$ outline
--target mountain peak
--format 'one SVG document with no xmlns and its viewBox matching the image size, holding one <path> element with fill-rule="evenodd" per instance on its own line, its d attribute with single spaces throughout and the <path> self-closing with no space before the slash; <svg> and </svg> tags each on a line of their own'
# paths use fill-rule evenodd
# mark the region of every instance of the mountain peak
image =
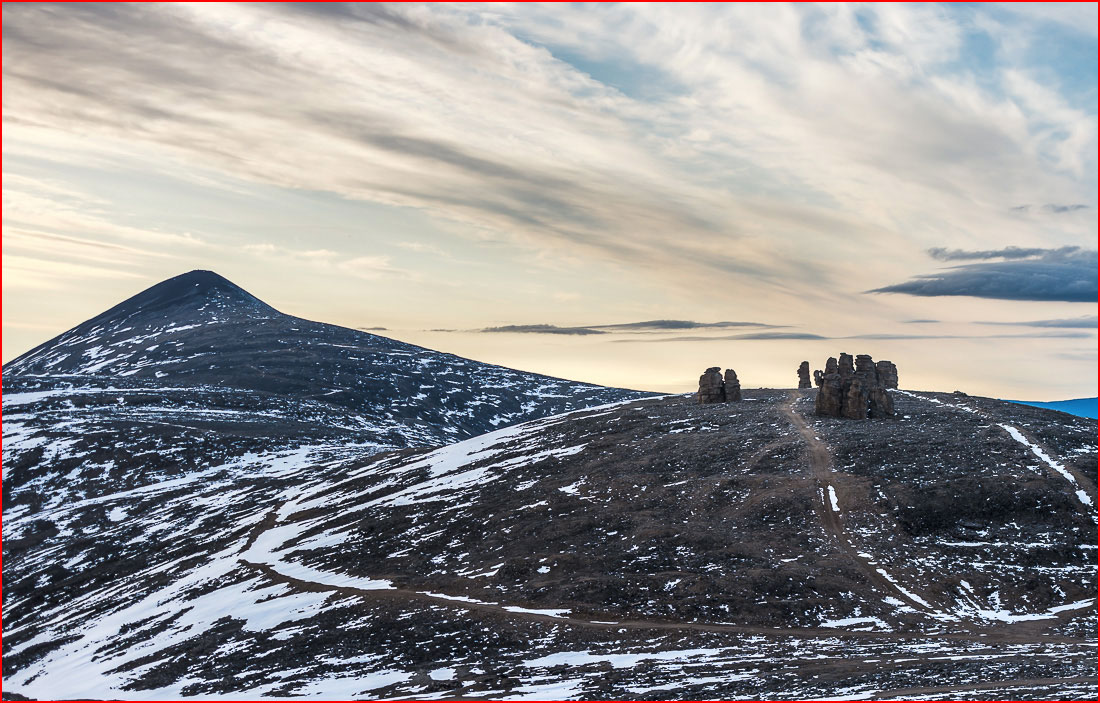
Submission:
<svg viewBox="0 0 1100 703">
<path fill-rule="evenodd" d="M 109 320 L 130 318 L 135 316 L 158 315 L 183 312 L 245 311 L 267 315 L 278 314 L 275 310 L 262 301 L 214 271 L 197 269 L 160 282 L 135 295 L 92 319 L 88 323 L 101 323 Z"/>
</svg>

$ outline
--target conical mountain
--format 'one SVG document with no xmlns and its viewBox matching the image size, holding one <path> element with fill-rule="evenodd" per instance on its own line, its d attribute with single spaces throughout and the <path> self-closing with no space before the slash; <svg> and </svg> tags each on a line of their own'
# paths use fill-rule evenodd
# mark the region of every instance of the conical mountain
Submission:
<svg viewBox="0 0 1100 703">
<path fill-rule="evenodd" d="M 391 446 L 424 446 L 462 439 L 524 420 L 647 394 L 558 379 L 464 359 L 365 332 L 306 320 L 281 313 L 213 271 L 195 270 L 157 284 L 4 365 L 5 391 L 31 382 L 35 388 L 87 384 L 183 390 L 248 393 L 250 400 L 235 400 L 258 407 L 278 402 L 297 418 L 310 417 L 318 430 L 354 431 L 357 440 Z"/>
</svg>

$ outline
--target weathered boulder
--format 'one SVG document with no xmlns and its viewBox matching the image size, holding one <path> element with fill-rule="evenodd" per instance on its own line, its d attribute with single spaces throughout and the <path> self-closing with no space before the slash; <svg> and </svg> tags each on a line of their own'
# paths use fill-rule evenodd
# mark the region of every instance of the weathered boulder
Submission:
<svg viewBox="0 0 1100 703">
<path fill-rule="evenodd" d="M 731 369 L 726 369 L 724 377 L 725 393 L 726 402 L 736 402 L 742 400 L 741 388 L 735 371 Z"/>
<path fill-rule="evenodd" d="M 880 381 L 883 387 L 889 389 L 898 389 L 898 380 L 897 367 L 890 361 L 882 360 L 877 362 L 876 366 Z"/>
<path fill-rule="evenodd" d="M 819 387 L 815 402 L 815 414 L 853 419 L 880 418 L 891 418 L 895 416 L 893 401 L 887 389 L 897 387 L 896 367 L 890 362 L 875 363 L 870 355 L 862 354 L 853 358 L 851 354 L 840 353 L 839 360 L 831 357 L 827 360 L 824 373 L 815 371 L 815 379 Z"/>
<path fill-rule="evenodd" d="M 798 386 L 799 389 L 811 388 L 809 361 L 802 361 L 798 368 L 797 372 L 799 381 Z"/>
<path fill-rule="evenodd" d="M 726 398 L 723 378 L 719 367 L 710 367 L 700 376 L 697 397 L 699 404 L 708 404 L 725 402 Z"/>
</svg>

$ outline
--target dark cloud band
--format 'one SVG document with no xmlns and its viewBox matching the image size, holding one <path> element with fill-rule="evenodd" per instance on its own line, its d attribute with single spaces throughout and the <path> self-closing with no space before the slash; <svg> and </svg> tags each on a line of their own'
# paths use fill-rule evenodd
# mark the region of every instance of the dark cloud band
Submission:
<svg viewBox="0 0 1100 703">
<path fill-rule="evenodd" d="M 920 276 L 909 281 L 867 291 L 871 293 L 897 293 L 923 297 L 962 296 L 1007 300 L 1049 301 L 1097 303 L 1097 251 L 1071 247 L 1052 249 L 1020 249 L 1011 247 L 1002 250 L 982 252 L 970 252 L 936 249 L 929 251 L 934 257 L 945 260 L 1005 258 L 1005 261 L 985 261 L 957 266 L 942 272 Z"/>
</svg>

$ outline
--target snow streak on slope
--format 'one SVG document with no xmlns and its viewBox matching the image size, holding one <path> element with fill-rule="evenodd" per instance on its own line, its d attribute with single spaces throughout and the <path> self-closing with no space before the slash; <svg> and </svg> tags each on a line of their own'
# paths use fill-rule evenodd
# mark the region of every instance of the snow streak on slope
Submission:
<svg viewBox="0 0 1100 703">
<path fill-rule="evenodd" d="M 1015 427 L 1003 423 L 999 425 L 1004 429 L 1018 442 L 1026 446 L 1039 458 L 1045 463 L 1056 471 L 1074 486 L 1076 497 L 1086 506 L 1092 506 L 1092 502 L 1088 495 L 1080 488 L 1076 479 L 1067 471 L 1063 465 L 1053 460 L 1038 446 L 1030 441 Z"/>
</svg>

